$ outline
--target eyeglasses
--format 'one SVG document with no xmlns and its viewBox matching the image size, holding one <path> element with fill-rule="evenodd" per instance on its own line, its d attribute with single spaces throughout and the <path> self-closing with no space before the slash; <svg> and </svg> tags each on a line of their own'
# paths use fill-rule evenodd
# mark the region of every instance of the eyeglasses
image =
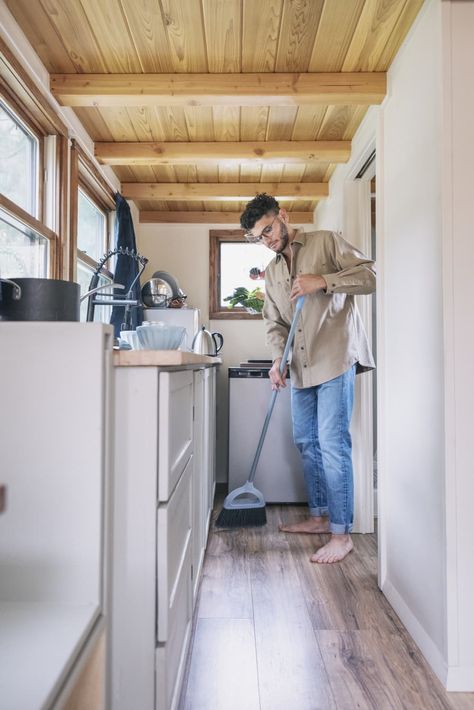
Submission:
<svg viewBox="0 0 474 710">
<path fill-rule="evenodd" d="M 275 215 L 273 221 L 263 229 L 260 235 L 256 235 L 252 234 L 249 230 L 245 235 L 248 242 L 255 243 L 259 243 L 266 239 L 266 238 L 271 236 L 273 231 L 273 225 L 278 215 Z"/>
</svg>

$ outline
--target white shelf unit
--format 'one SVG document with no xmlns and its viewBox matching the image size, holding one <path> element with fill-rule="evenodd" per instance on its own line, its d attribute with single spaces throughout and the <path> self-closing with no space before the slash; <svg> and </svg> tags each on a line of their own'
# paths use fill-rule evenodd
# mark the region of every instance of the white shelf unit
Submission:
<svg viewBox="0 0 474 710">
<path fill-rule="evenodd" d="M 101 324 L 27 323 L 0 323 L 0 390 L 2 397 L 0 420 L 1 481 L 7 488 L 6 510 L 0 515 L 0 706 L 11 710 L 35 710 L 63 707 L 76 671 L 104 629 L 107 604 L 106 578 L 107 574 L 109 458 L 111 453 L 109 424 L 110 380 L 112 361 L 112 329 Z"/>
<path fill-rule="evenodd" d="M 115 430 L 116 434 L 114 480 L 114 560 L 111 634 L 112 642 L 111 674 L 112 696 L 111 710 L 130 710 L 133 706 L 145 710 L 173 710 L 177 707 L 190 635 L 193 609 L 204 552 L 215 483 L 214 457 L 215 439 L 215 367 L 203 368 L 116 367 L 115 372 Z"/>
</svg>

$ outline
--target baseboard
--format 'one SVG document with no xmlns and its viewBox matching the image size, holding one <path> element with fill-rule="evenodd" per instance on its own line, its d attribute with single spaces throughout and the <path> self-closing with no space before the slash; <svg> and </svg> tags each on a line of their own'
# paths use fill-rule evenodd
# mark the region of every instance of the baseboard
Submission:
<svg viewBox="0 0 474 710">
<path fill-rule="evenodd" d="M 465 666 L 453 667 L 454 666 L 448 668 L 447 676 L 446 689 L 451 692 L 474 692 L 474 666 Z"/>
<path fill-rule="evenodd" d="M 448 666 L 439 649 L 407 605 L 397 590 L 389 581 L 385 580 L 381 588 L 387 599 L 398 615 L 432 669 L 443 685 L 447 690 L 448 670 Z"/>
</svg>

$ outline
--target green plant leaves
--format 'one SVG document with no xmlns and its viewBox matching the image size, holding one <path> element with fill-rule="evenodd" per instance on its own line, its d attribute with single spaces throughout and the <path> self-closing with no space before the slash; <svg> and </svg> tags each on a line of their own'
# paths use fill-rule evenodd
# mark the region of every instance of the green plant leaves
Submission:
<svg viewBox="0 0 474 710">
<path fill-rule="evenodd" d="M 264 294 L 259 287 L 251 291 L 244 287 L 238 287 L 234 289 L 233 294 L 223 299 L 224 301 L 229 302 L 228 308 L 233 308 L 239 305 L 244 307 L 253 309 L 259 313 L 263 310 Z"/>
</svg>

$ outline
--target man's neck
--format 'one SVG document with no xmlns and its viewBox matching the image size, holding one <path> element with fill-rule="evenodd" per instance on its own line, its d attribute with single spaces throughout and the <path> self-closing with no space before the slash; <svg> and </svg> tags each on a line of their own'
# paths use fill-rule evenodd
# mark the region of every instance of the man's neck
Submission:
<svg viewBox="0 0 474 710">
<path fill-rule="evenodd" d="M 286 247 L 282 253 L 288 263 L 291 261 L 291 244 L 295 237 L 297 233 L 297 229 L 289 225 L 287 226 L 288 238 L 288 243 Z"/>
</svg>

